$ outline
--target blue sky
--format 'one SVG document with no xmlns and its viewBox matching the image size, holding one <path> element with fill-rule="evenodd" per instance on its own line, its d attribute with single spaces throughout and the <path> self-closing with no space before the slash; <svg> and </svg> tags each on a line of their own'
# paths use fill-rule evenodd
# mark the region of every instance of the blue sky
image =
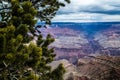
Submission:
<svg viewBox="0 0 120 80">
<path fill-rule="evenodd" d="M 58 22 L 105 22 L 120 21 L 120 0 L 71 0 L 71 3 L 66 5 L 66 7 L 62 7 L 58 12 L 54 19 L 53 20 L 53 21 Z"/>
</svg>

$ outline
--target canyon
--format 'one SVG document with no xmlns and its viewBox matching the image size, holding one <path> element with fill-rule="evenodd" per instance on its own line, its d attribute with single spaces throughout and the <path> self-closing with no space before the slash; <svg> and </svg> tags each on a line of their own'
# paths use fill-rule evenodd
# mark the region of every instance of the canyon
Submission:
<svg viewBox="0 0 120 80">
<path fill-rule="evenodd" d="M 47 36 L 47 34 L 51 34 L 55 39 L 55 42 L 50 45 L 50 47 L 54 47 L 55 51 L 54 53 L 58 55 L 56 55 L 56 60 L 65 59 L 69 60 L 69 61 L 74 64 L 79 60 L 77 59 L 82 58 L 86 56 L 93 55 L 109 55 L 116 56 L 120 55 L 120 24 L 118 23 L 80 23 L 52 23 L 54 24 L 47 28 L 42 28 L 41 31 L 42 35 Z"/>
<path fill-rule="evenodd" d="M 119 72 L 120 68 L 120 45 L 120 23 L 116 22 L 117 23 L 107 22 L 99 23 L 54 23 L 50 26 L 46 28 L 42 28 L 40 29 L 41 33 L 44 37 L 44 38 L 48 35 L 46 34 L 51 34 L 52 37 L 55 38 L 55 42 L 54 42 L 49 46 L 54 48 L 54 54 L 56 54 L 55 61 L 52 63 L 51 64 L 52 67 L 55 67 L 56 64 L 63 63 L 65 68 L 67 71 L 67 73 L 65 75 L 65 80 L 97 80 L 98 77 L 99 79 L 100 80 L 107 80 L 108 76 L 110 76 L 110 74 L 111 68 L 116 74 L 116 76 L 120 74 Z M 104 75 L 106 75 L 105 78 L 101 76 Z M 118 64 L 117 66 L 116 68 L 116 64 Z M 104 73 L 102 74 L 102 72 L 106 72 Z M 120 79 L 120 77 L 117 78 Z M 99 73 L 98 71 L 99 69 Z M 98 75 L 102 75 L 100 76 Z"/>
</svg>

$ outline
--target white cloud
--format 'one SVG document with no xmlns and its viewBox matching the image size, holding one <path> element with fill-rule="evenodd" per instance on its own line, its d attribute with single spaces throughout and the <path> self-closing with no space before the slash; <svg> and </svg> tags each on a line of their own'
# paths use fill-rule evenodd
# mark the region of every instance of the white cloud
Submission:
<svg viewBox="0 0 120 80">
<path fill-rule="evenodd" d="M 73 13 L 69 14 L 66 14 L 58 15 L 52 20 L 55 22 L 108 22 L 115 21 L 113 22 L 117 21 L 120 21 L 120 15 L 109 15 L 105 14 L 91 13 L 92 14 L 88 13 Z"/>
<path fill-rule="evenodd" d="M 120 21 L 120 15 L 107 15 L 103 17 L 102 16 L 102 20 L 107 21 Z"/>
<path fill-rule="evenodd" d="M 56 16 L 53 20 L 54 21 L 67 21 L 67 22 L 71 21 L 75 22 L 80 21 L 78 22 L 85 21 L 103 21 L 101 22 L 106 21 L 120 21 L 120 0 L 71 0 L 71 4 L 66 5 L 66 7 L 60 9 L 60 10 Z"/>
</svg>

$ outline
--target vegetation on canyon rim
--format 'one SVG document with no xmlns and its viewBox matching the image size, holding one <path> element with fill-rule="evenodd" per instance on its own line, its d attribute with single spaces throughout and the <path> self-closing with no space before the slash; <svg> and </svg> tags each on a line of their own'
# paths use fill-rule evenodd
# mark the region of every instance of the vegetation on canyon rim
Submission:
<svg viewBox="0 0 120 80">
<path fill-rule="evenodd" d="M 63 75 L 65 71 L 61 63 L 56 69 L 52 70 L 51 71 L 51 67 L 46 64 L 48 64 L 52 62 L 54 60 L 55 54 L 52 54 L 54 50 L 52 49 L 54 48 L 48 49 L 49 44 L 50 44 L 55 40 L 49 35 L 47 36 L 45 40 L 44 38 L 43 40 L 42 35 L 35 34 L 41 32 L 37 29 L 43 26 L 42 25 L 35 27 L 35 23 L 36 23 L 35 17 L 40 19 L 41 23 L 43 20 L 46 24 L 50 24 L 51 20 L 55 15 L 57 11 L 58 11 L 60 7 L 65 6 L 65 4 L 56 0 L 7 0 L 3 0 L 1 1 L 0 2 L 1 6 L 0 13 L 1 18 L 0 27 L 0 80 L 63 80 Z M 36 44 L 31 41 L 34 40 L 35 37 L 38 37 L 37 41 L 36 39 Z M 69 3 L 71 2 L 68 0 L 63 1 Z M 6 3 L 8 4 L 3 4 Z"/>
</svg>

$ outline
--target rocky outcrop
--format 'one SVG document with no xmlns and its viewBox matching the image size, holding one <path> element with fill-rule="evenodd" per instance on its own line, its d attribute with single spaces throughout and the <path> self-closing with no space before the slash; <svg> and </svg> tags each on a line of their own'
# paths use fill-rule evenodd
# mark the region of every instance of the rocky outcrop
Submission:
<svg viewBox="0 0 120 80">
<path fill-rule="evenodd" d="M 77 74 L 76 71 L 76 70 L 75 66 L 68 61 L 69 60 L 63 59 L 61 60 L 53 61 L 53 62 L 49 64 L 52 68 L 52 70 L 56 68 L 60 63 L 62 63 L 66 71 L 65 75 L 64 76 L 64 80 L 66 80 L 70 74 L 71 73 Z"/>
<path fill-rule="evenodd" d="M 89 78 L 85 76 L 81 76 L 81 73 L 78 72 L 76 66 L 70 63 L 68 60 L 63 59 L 61 60 L 53 61 L 53 62 L 49 64 L 52 68 L 52 70 L 56 68 L 60 63 L 62 63 L 66 71 L 66 73 L 64 75 L 64 80 L 89 80 Z"/>
<path fill-rule="evenodd" d="M 79 73 L 80 73 L 84 76 L 86 76 L 90 78 L 90 80 L 113 80 L 114 77 L 115 80 L 119 80 L 120 78 L 119 74 L 120 76 L 120 57 L 107 56 L 103 55 L 105 56 L 99 56 L 95 57 L 91 56 L 86 58 L 80 59 L 78 62 L 77 69 L 78 67 Z"/>
<path fill-rule="evenodd" d="M 56 61 L 54 61 L 50 64 L 48 64 L 52 66 L 52 69 L 55 69 L 61 62 L 66 70 L 66 72 L 64 76 L 64 80 L 120 80 L 120 57 L 112 56 L 104 56 L 106 55 L 102 56 L 104 55 L 100 56 L 93 56 L 91 55 L 89 56 L 78 60 L 78 64 L 76 65 L 71 64 L 70 62 L 64 59 Z"/>
</svg>

